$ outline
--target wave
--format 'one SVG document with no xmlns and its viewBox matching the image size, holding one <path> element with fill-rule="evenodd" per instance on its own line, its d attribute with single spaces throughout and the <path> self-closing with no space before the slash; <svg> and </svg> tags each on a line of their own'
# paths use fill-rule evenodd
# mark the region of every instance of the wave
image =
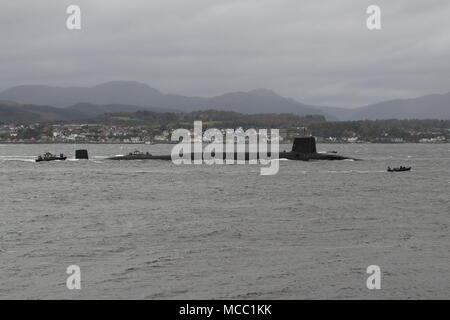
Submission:
<svg viewBox="0 0 450 320">
<path fill-rule="evenodd" d="M 15 156 L 6 156 L 4 157 L 0 157 L 0 161 L 14 161 L 31 162 L 35 162 L 35 158 L 33 156 L 33 158 L 13 157 Z"/>
<path fill-rule="evenodd" d="M 319 171 L 322 173 L 381 173 L 388 172 L 385 170 L 344 170 L 340 171 Z"/>
</svg>

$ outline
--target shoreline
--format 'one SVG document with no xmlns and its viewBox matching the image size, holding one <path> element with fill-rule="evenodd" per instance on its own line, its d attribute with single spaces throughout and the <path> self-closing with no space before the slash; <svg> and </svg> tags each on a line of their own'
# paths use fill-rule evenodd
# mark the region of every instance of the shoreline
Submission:
<svg viewBox="0 0 450 320">
<path fill-rule="evenodd" d="M 169 142 L 153 143 L 149 144 L 145 143 L 140 143 L 118 142 L 6 142 L 0 141 L 0 145 L 11 145 L 18 144 L 29 145 L 52 144 L 85 145 L 90 145 L 88 144 L 97 145 L 145 145 L 149 146 L 154 145 L 174 145 L 179 142 Z M 399 144 L 419 144 L 424 145 L 431 144 L 449 144 L 450 141 L 426 142 L 372 142 L 368 141 L 352 142 L 347 142 L 343 141 L 339 142 L 319 142 L 318 140 L 317 144 Z M 292 144 L 292 141 L 284 141 L 279 145 L 288 144 Z"/>
</svg>

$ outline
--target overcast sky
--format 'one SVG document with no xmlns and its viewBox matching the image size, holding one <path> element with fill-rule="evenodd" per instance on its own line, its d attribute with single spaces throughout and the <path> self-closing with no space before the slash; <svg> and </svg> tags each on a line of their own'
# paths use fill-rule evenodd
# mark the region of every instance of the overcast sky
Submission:
<svg viewBox="0 0 450 320">
<path fill-rule="evenodd" d="M 431 93 L 442 93 L 450 91 L 450 0 L 319 0 L 70 0 L 2 0 L 0 4 L 0 90 L 22 84 L 76 85 L 89 86 L 112 80 L 134 80 L 144 82 L 163 92 L 202 96 L 211 96 L 231 91 L 240 91 L 263 87 L 306 103 L 346 107 L 354 107 L 393 98 L 413 97 Z M 80 5 L 82 12 L 82 28 L 79 32 L 66 30 L 66 7 L 71 4 Z M 366 8 L 373 3 L 382 8 L 382 31 L 369 31 L 366 27 Z"/>
</svg>

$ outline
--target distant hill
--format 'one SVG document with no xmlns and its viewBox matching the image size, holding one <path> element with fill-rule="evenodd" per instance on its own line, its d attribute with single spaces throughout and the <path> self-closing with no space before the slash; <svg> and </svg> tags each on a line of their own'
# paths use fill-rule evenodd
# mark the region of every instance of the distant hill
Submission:
<svg viewBox="0 0 450 320">
<path fill-rule="evenodd" d="M 114 104 L 108 105 L 99 105 L 84 103 L 80 103 L 64 108 L 60 108 L 44 105 L 24 104 L 8 101 L 0 101 L 0 123 L 5 123 L 12 122 L 19 123 L 42 122 L 65 120 L 80 120 L 93 118 L 105 114 L 121 112 L 135 112 L 143 109 L 142 107 L 136 106 Z M 164 112 L 164 109 L 153 108 L 149 109 L 154 112 Z"/>
<path fill-rule="evenodd" d="M 392 118 L 403 119 L 450 119 L 450 94 L 434 94 L 412 99 L 406 99 L 392 100 L 354 109 L 309 105 L 280 95 L 268 89 L 258 89 L 245 92 L 232 92 L 213 97 L 193 97 L 171 94 L 165 94 L 145 84 L 131 81 L 114 81 L 91 87 L 56 87 L 37 85 L 26 85 L 10 88 L 0 93 L 0 100 L 15 101 L 19 103 L 59 107 L 84 116 L 93 116 L 108 112 L 132 112 L 140 109 L 161 112 L 187 112 L 212 109 L 238 112 L 244 114 L 273 113 L 290 113 L 298 115 L 316 114 L 325 116 L 328 121 L 343 120 L 388 119 Z"/>
<path fill-rule="evenodd" d="M 37 122 L 52 121 L 84 118 L 85 117 L 82 113 L 72 110 L 68 110 L 49 106 L 39 105 L 21 104 L 8 101 L 0 101 L 0 123 L 7 123 L 11 122 L 18 123 L 24 123 Z"/>
<path fill-rule="evenodd" d="M 292 113 L 300 115 L 313 114 L 319 114 L 327 116 L 331 121 L 336 118 L 327 114 L 319 107 L 304 104 L 281 96 L 272 91 L 265 89 L 258 89 L 247 92 L 233 92 L 210 98 L 192 97 L 170 94 L 164 94 L 148 85 L 137 82 L 114 81 L 91 87 L 56 87 L 37 85 L 24 85 L 11 88 L 0 93 L 0 100 L 7 100 L 30 104 L 49 105 L 62 108 L 83 103 L 98 105 L 113 105 L 138 106 L 146 110 L 171 112 L 176 111 L 191 112 L 189 111 L 216 109 L 252 114 L 259 113 Z"/>
<path fill-rule="evenodd" d="M 272 113 L 258 114 L 243 114 L 231 111 L 205 110 L 201 111 L 195 111 L 187 113 L 160 113 L 148 111 L 126 112 L 106 114 L 88 120 L 89 123 L 95 123 L 113 125 L 153 125 L 165 127 L 177 128 L 192 127 L 195 120 L 202 120 L 204 127 L 224 129 L 241 127 L 248 128 L 254 127 L 259 128 L 287 128 L 300 127 L 312 123 L 321 123 L 326 121 L 323 115 L 313 115 L 303 116 L 291 114 L 276 114 Z"/>
<path fill-rule="evenodd" d="M 147 107 L 152 107 L 148 103 L 152 101 L 158 101 L 163 95 L 158 91 L 144 84 L 136 82 L 108 82 L 110 83 L 101 84 L 90 88 L 86 87 L 56 87 L 40 85 L 29 85 L 17 86 L 6 90 L 0 93 L 0 100 L 8 100 L 23 103 L 45 105 L 49 105 L 57 107 L 67 107 L 79 103 L 88 103 L 100 105 L 111 104 L 116 104 L 135 105 Z"/>
<path fill-rule="evenodd" d="M 198 105 L 197 110 L 204 110 L 211 109 L 231 111 L 250 114 L 265 113 L 290 113 L 299 115 L 316 114 L 324 115 L 331 119 L 331 118 L 335 118 L 327 114 L 318 106 L 307 105 L 289 98 L 285 98 L 270 90 L 266 89 L 257 89 L 246 92 L 236 92 L 228 93 L 215 97 L 209 98 L 203 101 L 203 103 Z"/>
<path fill-rule="evenodd" d="M 356 109 L 347 118 L 347 120 L 363 120 L 392 119 L 450 119 L 450 93 L 445 94 L 436 94 L 423 96 L 418 98 L 393 100 L 379 103 Z"/>
<path fill-rule="evenodd" d="M 74 112 L 81 115 L 84 118 L 89 118 L 93 117 L 107 113 L 128 112 L 133 112 L 141 110 L 146 110 L 156 112 L 167 112 L 167 110 L 160 108 L 145 108 L 138 106 L 117 104 L 99 105 L 87 103 L 79 103 L 65 108 L 66 110 Z"/>
<path fill-rule="evenodd" d="M 356 109 L 341 108 L 335 107 L 320 107 L 320 108 L 324 113 L 329 115 L 328 119 L 338 121 L 344 121 L 348 120 L 355 111 Z"/>
<path fill-rule="evenodd" d="M 0 101 L 0 123 L 22 123 L 45 122 L 68 120 L 77 120 L 98 123 L 121 123 L 126 122 L 129 124 L 152 123 L 161 125 L 178 121 L 182 124 L 191 123 L 196 120 L 203 120 L 206 122 L 219 121 L 218 125 L 226 123 L 235 126 L 241 126 L 255 123 L 259 124 L 264 123 L 270 128 L 275 124 L 279 127 L 283 127 L 288 124 L 301 123 L 321 122 L 325 121 L 325 117 L 321 115 L 308 115 L 302 116 L 284 113 L 243 114 L 231 111 L 207 110 L 195 111 L 186 113 L 174 112 L 163 112 L 144 110 L 140 107 L 136 106 L 122 105 L 98 105 L 83 103 L 78 104 L 64 108 L 59 108 L 42 105 L 23 104 L 7 101 Z"/>
</svg>

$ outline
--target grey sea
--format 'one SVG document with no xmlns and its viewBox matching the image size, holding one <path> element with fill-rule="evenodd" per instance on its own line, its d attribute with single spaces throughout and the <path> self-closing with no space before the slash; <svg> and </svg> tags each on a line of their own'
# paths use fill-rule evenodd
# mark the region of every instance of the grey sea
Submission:
<svg viewBox="0 0 450 320">
<path fill-rule="evenodd" d="M 0 145 L 0 299 L 271 299 L 450 299 L 450 144 L 348 144 L 318 145 L 318 150 L 338 152 L 364 161 L 324 161 L 302 162 L 281 160 L 279 173 L 274 176 L 261 176 L 259 165 L 175 165 L 167 161 L 109 161 L 105 157 L 129 152 L 137 148 L 155 154 L 170 153 L 171 145 Z M 78 265 L 81 269 L 81 290 L 67 290 L 68 265 Z M 381 290 L 369 290 L 366 285 L 369 265 L 378 265 L 381 270 Z M 68 161 L 36 163 L 32 159 L 46 151 L 69 154 Z M 73 160 L 76 148 L 88 148 L 91 160 Z M 387 166 L 412 165 L 412 172 L 387 173 Z"/>
</svg>

